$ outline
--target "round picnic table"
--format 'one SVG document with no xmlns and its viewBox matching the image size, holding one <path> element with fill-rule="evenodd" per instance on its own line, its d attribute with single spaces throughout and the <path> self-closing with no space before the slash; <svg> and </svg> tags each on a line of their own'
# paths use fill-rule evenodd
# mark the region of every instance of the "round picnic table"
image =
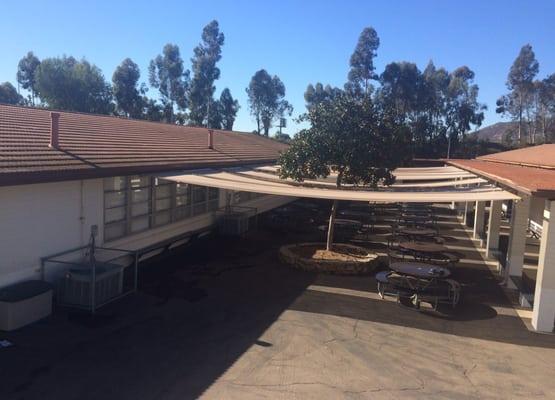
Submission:
<svg viewBox="0 0 555 400">
<path fill-rule="evenodd" d="M 361 218 L 366 219 L 370 218 L 371 214 L 370 215 L 370 210 L 366 211 L 359 210 L 353 209 L 345 209 L 347 210 L 342 210 L 338 213 L 342 216 L 353 218 Z"/>
<path fill-rule="evenodd" d="M 407 210 L 402 210 L 401 213 L 402 216 L 411 217 L 433 217 L 433 213 L 432 212 L 427 210 L 422 210 L 411 209 Z"/>
<path fill-rule="evenodd" d="M 447 252 L 449 249 L 445 246 L 437 243 L 429 242 L 409 241 L 407 242 L 402 242 L 398 245 L 403 249 L 418 253 L 440 253 Z"/>
<path fill-rule="evenodd" d="M 362 223 L 360 221 L 349 219 L 336 218 L 334 221 L 334 226 L 344 227 L 346 228 L 350 227 L 354 228 L 359 229 L 362 227 Z M 327 230 L 327 225 L 324 225 L 326 228 Z M 328 222 L 329 224 L 329 219 Z"/>
<path fill-rule="evenodd" d="M 437 234 L 436 230 L 429 228 L 404 228 L 399 230 L 399 232 L 405 235 L 413 237 L 420 236 L 432 236 Z"/>
<path fill-rule="evenodd" d="M 422 263 L 416 262 L 396 262 L 390 264 L 390 269 L 400 274 L 404 275 L 408 275 L 420 278 L 444 278 L 450 276 L 450 271 L 446 268 L 441 267 L 431 264 Z"/>
</svg>

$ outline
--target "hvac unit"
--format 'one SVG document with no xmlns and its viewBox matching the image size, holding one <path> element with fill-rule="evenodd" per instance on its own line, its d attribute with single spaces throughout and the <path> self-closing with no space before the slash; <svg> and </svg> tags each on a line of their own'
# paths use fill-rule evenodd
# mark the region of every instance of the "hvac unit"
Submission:
<svg viewBox="0 0 555 400">
<path fill-rule="evenodd" d="M 241 236 L 246 233 L 249 229 L 249 218 L 250 216 L 248 212 L 231 212 L 222 215 L 219 220 L 218 226 L 218 230 L 220 234 L 228 236 Z"/>
<path fill-rule="evenodd" d="M 92 268 L 89 266 L 85 268 L 81 265 L 69 269 L 61 281 L 60 288 L 61 303 L 80 306 L 88 308 L 92 306 L 91 290 L 92 284 Z M 123 267 L 115 264 L 106 264 L 98 263 L 96 267 L 95 276 L 95 306 L 103 304 L 109 300 L 122 294 L 123 286 Z"/>
</svg>

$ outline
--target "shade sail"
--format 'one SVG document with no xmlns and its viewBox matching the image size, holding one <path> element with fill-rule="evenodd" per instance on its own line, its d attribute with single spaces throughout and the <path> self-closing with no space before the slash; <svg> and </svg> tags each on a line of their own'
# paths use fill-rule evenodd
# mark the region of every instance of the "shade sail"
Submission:
<svg viewBox="0 0 555 400">
<path fill-rule="evenodd" d="M 470 174 L 473 178 L 453 181 L 450 176 L 457 171 L 447 170 L 443 182 L 423 183 L 419 185 L 395 186 L 373 189 L 358 187 L 348 187 L 339 189 L 328 180 L 313 180 L 300 183 L 282 179 L 277 176 L 275 166 L 264 166 L 266 167 L 209 169 L 165 174 L 158 177 L 171 181 L 238 191 L 242 191 L 284 196 L 337 200 L 344 200 L 374 202 L 454 202 L 501 200 L 515 200 L 519 197 L 509 192 L 485 183 L 485 181 Z M 419 173 L 423 172 L 402 171 L 406 174 Z M 425 171 L 424 173 L 440 174 L 440 172 Z M 434 183 L 437 185 L 428 186 Z"/>
<path fill-rule="evenodd" d="M 450 179 L 454 179 L 477 178 L 474 174 L 452 166 L 447 166 L 445 167 L 435 167 L 413 168 L 399 168 L 393 171 L 393 174 L 398 181 L 429 181 Z M 254 170 L 265 173 L 277 174 L 279 167 L 274 165 L 270 166 L 262 166 L 254 168 Z M 329 175 L 329 180 L 334 181 L 338 174 L 333 173 Z"/>
</svg>

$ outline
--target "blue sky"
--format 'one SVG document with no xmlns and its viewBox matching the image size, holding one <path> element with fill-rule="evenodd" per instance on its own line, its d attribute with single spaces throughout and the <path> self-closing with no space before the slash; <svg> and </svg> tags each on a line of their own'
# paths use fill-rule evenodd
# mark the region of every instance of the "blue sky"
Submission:
<svg viewBox="0 0 555 400">
<path fill-rule="evenodd" d="M 495 100 L 506 91 L 505 83 L 508 70 L 522 45 L 530 42 L 540 63 L 540 77 L 555 72 L 555 1 L 417 1 L 309 1 L 208 1 L 166 1 L 159 4 L 149 1 L 18 1 L 4 0 L 1 7 L 2 19 L 0 26 L 0 81 L 15 81 L 17 62 L 30 49 L 40 58 L 65 54 L 85 58 L 99 66 L 109 81 L 116 66 L 126 57 L 130 57 L 141 66 L 142 80 L 147 81 L 147 64 L 169 41 L 178 45 L 188 68 L 194 46 L 199 42 L 203 26 L 213 19 L 217 19 L 226 38 L 220 67 L 222 77 L 216 82 L 217 94 L 227 86 L 242 105 L 234 129 L 250 131 L 256 127 L 249 114 L 245 90 L 253 73 L 262 67 L 279 76 L 287 87 L 287 99 L 295 106 L 294 116 L 305 111 L 303 94 L 307 84 L 319 82 L 342 86 L 346 79 L 349 59 L 361 30 L 367 26 L 375 27 L 381 41 L 376 62 L 378 73 L 388 63 L 394 61 L 413 61 L 423 70 L 429 60 L 450 70 L 465 64 L 475 71 L 480 90 L 480 101 L 489 105 L 484 126 L 501 120 L 495 113 Z M 295 125 L 291 123 L 286 132 L 294 133 Z"/>
</svg>

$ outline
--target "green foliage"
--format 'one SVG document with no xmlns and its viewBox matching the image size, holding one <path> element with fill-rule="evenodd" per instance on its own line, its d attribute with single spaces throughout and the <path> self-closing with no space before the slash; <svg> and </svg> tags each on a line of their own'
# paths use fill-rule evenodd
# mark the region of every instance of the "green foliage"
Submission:
<svg viewBox="0 0 555 400">
<path fill-rule="evenodd" d="M 149 79 L 150 85 L 158 90 L 161 96 L 164 110 L 164 117 L 167 122 L 175 122 L 175 115 L 174 104 L 180 110 L 185 110 L 187 107 L 187 101 L 186 94 L 189 84 L 189 71 L 184 68 L 178 45 L 166 44 L 163 49 L 162 53 L 151 60 L 149 67 Z"/>
<path fill-rule="evenodd" d="M 219 104 L 221 120 L 221 127 L 226 130 L 232 130 L 235 119 L 238 111 L 240 107 L 238 101 L 233 98 L 229 89 L 225 88 L 220 95 Z"/>
<path fill-rule="evenodd" d="M 0 85 L 0 103 L 12 104 L 17 105 L 24 104 L 24 100 L 22 96 L 18 93 L 15 87 L 9 82 L 5 82 Z"/>
<path fill-rule="evenodd" d="M 213 95 L 215 90 L 214 83 L 220 76 L 220 70 L 216 67 L 216 63 L 221 59 L 221 48 L 224 43 L 224 35 L 219 30 L 218 22 L 214 20 L 204 27 L 202 35 L 202 41 L 194 50 L 194 55 L 192 59 L 191 58 L 193 75 L 190 87 L 189 96 L 189 119 L 192 124 L 198 126 L 205 125 L 208 114 L 211 114 L 210 119 L 214 119 L 217 113 L 209 110 L 212 107 L 218 108 L 213 99 Z"/>
<path fill-rule="evenodd" d="M 398 123 L 369 99 L 359 99 L 347 94 L 342 94 L 333 100 L 319 103 L 310 108 L 302 118 L 310 124 L 310 128 L 302 130 L 295 136 L 288 150 L 283 153 L 279 160 L 281 177 L 299 181 L 321 177 L 327 177 L 333 171 L 338 172 L 337 187 L 344 183 L 376 187 L 380 183 L 391 184 L 394 179 L 390 171 L 405 162 L 406 148 L 408 137 L 408 131 L 406 127 Z"/>
<path fill-rule="evenodd" d="M 79 61 L 72 57 L 65 57 L 45 58 L 37 68 L 35 74 L 35 83 L 37 92 L 42 102 L 52 108 L 65 110 L 104 114 L 108 114 L 113 111 L 112 94 L 110 86 L 105 80 L 99 68 L 85 60 Z"/>
<path fill-rule="evenodd" d="M 363 94 L 367 96 L 371 93 L 372 89 L 371 80 L 378 79 L 375 73 L 374 58 L 376 57 L 378 48 L 380 43 L 377 33 L 372 27 L 366 27 L 361 33 L 354 51 L 350 59 L 350 70 L 348 76 L 348 82 L 345 86 L 346 90 L 353 94 Z"/>
<path fill-rule="evenodd" d="M 318 82 L 315 85 L 309 84 L 304 94 L 304 96 L 306 103 L 306 107 L 310 108 L 314 105 L 324 101 L 328 101 L 332 100 L 341 95 L 342 91 L 341 89 L 328 85 L 324 86 L 323 84 Z"/>
<path fill-rule="evenodd" d="M 477 102 L 478 86 L 473 83 L 474 73 L 466 66 L 460 67 L 449 74 L 444 68 L 437 69 L 431 61 L 422 73 L 415 64 L 406 62 L 397 62 L 387 65 L 380 77 L 381 86 L 375 95 L 375 101 L 390 111 L 396 120 L 410 127 L 412 139 L 412 154 L 416 157 L 445 157 L 448 151 L 449 141 L 454 149 L 463 138 L 472 128 L 480 126 L 483 120 L 485 106 Z"/>
<path fill-rule="evenodd" d="M 36 86 L 35 72 L 40 64 L 40 61 L 30 50 L 18 63 L 17 80 L 23 89 L 30 91 L 30 96 L 31 104 L 34 105 L 35 103 L 35 98 L 37 93 Z"/>
<path fill-rule="evenodd" d="M 118 111 L 128 117 L 139 118 L 143 117 L 143 110 L 145 102 L 138 84 L 140 77 L 140 71 L 138 65 L 129 58 L 125 58 L 122 62 L 116 69 L 112 77 L 112 82 L 113 92 Z"/>
<path fill-rule="evenodd" d="M 259 135 L 263 127 L 264 133 L 267 137 L 274 121 L 282 117 L 286 114 L 291 115 L 293 108 L 285 99 L 285 87 L 282 81 L 275 74 L 273 77 L 265 70 L 263 69 L 256 72 L 251 79 L 249 86 L 246 90 L 250 107 L 251 114 L 254 117 L 257 124 L 257 131 Z"/>
<path fill-rule="evenodd" d="M 292 139 L 291 138 L 288 134 L 277 132 L 276 132 L 272 138 L 280 142 L 288 144 L 291 143 Z"/>
<path fill-rule="evenodd" d="M 535 91 L 534 79 L 539 70 L 539 64 L 530 45 L 526 44 L 521 49 L 518 55 L 510 69 L 507 80 L 507 87 L 510 92 L 497 100 L 496 105 L 497 105 L 496 112 L 506 115 L 510 115 L 513 120 L 518 121 L 518 126 L 517 139 L 522 147 L 530 139 L 526 136 L 531 136 L 531 132 L 525 132 L 525 124 L 533 106 Z"/>
</svg>

